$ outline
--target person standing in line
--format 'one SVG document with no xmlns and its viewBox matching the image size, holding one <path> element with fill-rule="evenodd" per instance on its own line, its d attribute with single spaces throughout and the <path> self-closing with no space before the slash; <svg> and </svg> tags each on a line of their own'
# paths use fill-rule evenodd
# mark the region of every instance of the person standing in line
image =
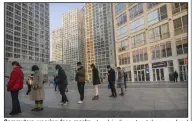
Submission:
<svg viewBox="0 0 192 121">
<path fill-rule="evenodd" d="M 12 64 L 13 68 L 13 72 L 12 70 L 8 83 L 8 85 L 7 90 L 10 91 L 12 99 L 12 111 L 8 114 L 11 116 L 16 115 L 21 113 L 21 109 L 19 100 L 18 98 L 19 92 L 23 87 L 24 75 L 20 65 L 17 61 L 14 61 Z"/>
<path fill-rule="evenodd" d="M 80 101 L 78 101 L 78 104 L 82 104 L 84 99 L 84 93 L 85 79 L 85 71 L 84 67 L 83 67 L 81 62 L 77 62 L 77 68 L 78 68 L 76 72 L 76 77 L 75 78 L 77 82 L 78 89 L 80 96 Z"/>
<path fill-rule="evenodd" d="M 127 85 L 126 83 L 128 80 L 127 75 L 128 74 L 124 72 L 124 69 L 123 71 L 124 77 L 124 81 L 125 91 L 127 89 Z"/>
<path fill-rule="evenodd" d="M 32 70 L 34 73 L 32 84 L 31 93 L 30 95 L 31 101 L 35 101 L 35 108 L 34 108 L 30 111 L 42 111 L 43 109 L 43 101 L 45 97 L 45 94 L 43 80 L 45 79 L 43 79 L 44 77 L 42 73 L 40 71 L 38 66 L 37 65 L 33 65 L 32 68 Z"/>
<path fill-rule="evenodd" d="M 92 100 L 98 100 L 99 98 L 99 92 L 98 87 L 100 83 L 99 73 L 97 68 L 96 68 L 94 64 L 91 64 L 90 66 L 92 69 L 92 80 L 95 91 L 95 95 Z"/>
<path fill-rule="evenodd" d="M 174 82 L 177 82 L 178 76 L 178 74 L 176 70 L 175 69 L 174 76 Z"/>
<path fill-rule="evenodd" d="M 56 65 L 55 69 L 56 69 L 58 73 L 55 78 L 56 82 L 58 85 L 59 90 L 62 97 L 62 99 L 60 103 L 60 105 L 65 105 L 65 107 L 68 103 L 68 100 L 66 95 L 65 92 L 68 84 L 67 79 L 67 77 L 64 70 L 63 69 L 60 65 Z"/>
<path fill-rule="evenodd" d="M 116 81 L 115 74 L 115 70 L 110 67 L 112 66 L 108 65 L 107 67 L 108 71 L 108 80 L 111 90 L 112 95 L 109 97 L 117 97 L 115 86 L 115 79 Z"/>
<path fill-rule="evenodd" d="M 123 69 L 122 71 L 120 67 L 117 67 L 118 78 L 117 81 L 118 84 L 121 89 L 121 94 L 119 95 L 124 96 L 124 89 L 123 91 L 124 83 L 124 74 Z"/>
</svg>

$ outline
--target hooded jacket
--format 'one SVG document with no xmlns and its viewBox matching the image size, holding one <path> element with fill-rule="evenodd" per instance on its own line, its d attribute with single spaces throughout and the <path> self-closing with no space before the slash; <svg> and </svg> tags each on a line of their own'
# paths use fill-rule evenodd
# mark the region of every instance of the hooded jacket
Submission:
<svg viewBox="0 0 192 121">
<path fill-rule="evenodd" d="M 56 65 L 56 69 L 58 72 L 56 76 L 55 75 L 55 79 L 57 83 L 57 84 L 61 84 L 68 85 L 67 77 L 65 73 L 65 72 L 60 65 Z"/>
</svg>

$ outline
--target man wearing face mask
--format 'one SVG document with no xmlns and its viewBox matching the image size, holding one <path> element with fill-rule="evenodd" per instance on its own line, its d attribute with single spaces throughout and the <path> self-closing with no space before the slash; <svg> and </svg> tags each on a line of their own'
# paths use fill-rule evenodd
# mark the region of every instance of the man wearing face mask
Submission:
<svg viewBox="0 0 192 121">
<path fill-rule="evenodd" d="M 110 67 L 112 66 L 108 65 L 107 67 L 108 71 L 108 80 L 111 90 L 112 95 L 109 97 L 115 97 L 113 98 L 117 97 L 115 86 L 115 81 L 116 79 L 115 74 L 115 70 Z"/>
<path fill-rule="evenodd" d="M 80 96 L 80 101 L 78 101 L 78 105 L 79 104 L 83 103 L 84 97 L 84 92 L 85 78 L 85 71 L 84 67 L 83 67 L 81 62 L 77 62 L 77 68 L 78 68 L 76 72 L 76 77 L 75 78 L 77 82 L 78 89 Z"/>
</svg>

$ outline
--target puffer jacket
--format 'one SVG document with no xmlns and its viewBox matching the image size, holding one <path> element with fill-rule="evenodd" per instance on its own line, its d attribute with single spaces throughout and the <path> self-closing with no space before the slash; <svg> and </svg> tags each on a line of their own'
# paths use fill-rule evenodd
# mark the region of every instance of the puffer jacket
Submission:
<svg viewBox="0 0 192 121">
<path fill-rule="evenodd" d="M 20 67 L 15 67 L 17 68 L 14 68 L 12 72 L 11 71 L 11 75 L 8 83 L 8 91 L 17 91 L 22 89 L 23 87 L 24 75 Z"/>
<path fill-rule="evenodd" d="M 77 70 L 76 77 L 76 81 L 79 82 L 85 82 L 85 70 L 83 66 L 82 66 Z"/>
</svg>

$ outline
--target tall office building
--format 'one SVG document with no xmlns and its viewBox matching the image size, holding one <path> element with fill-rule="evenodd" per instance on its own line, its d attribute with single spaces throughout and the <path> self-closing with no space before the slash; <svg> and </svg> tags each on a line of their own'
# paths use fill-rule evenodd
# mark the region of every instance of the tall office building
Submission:
<svg viewBox="0 0 192 121">
<path fill-rule="evenodd" d="M 123 67 L 128 76 L 128 81 L 173 81 L 173 72 L 176 70 L 179 74 L 179 80 L 183 81 L 187 80 L 188 72 L 188 38 L 187 34 L 188 26 L 188 3 L 113 3 L 114 17 L 114 24 L 116 47 L 116 55 L 117 66 Z"/>
<path fill-rule="evenodd" d="M 84 37 L 85 39 L 84 30 L 84 13 L 83 9 L 79 9 L 77 8 L 70 11 L 68 12 L 63 15 L 63 58 L 65 64 L 70 64 L 74 72 L 77 68 L 76 64 L 77 64 L 78 61 L 82 62 L 84 65 Z"/>
<path fill-rule="evenodd" d="M 92 72 L 90 66 L 93 62 L 96 65 L 99 70 L 100 77 L 105 78 L 106 78 L 107 72 L 107 65 L 112 65 L 110 66 L 115 67 L 115 46 L 113 26 L 112 5 L 111 3 L 86 3 L 85 6 L 85 27 L 86 37 L 85 41 L 86 57 L 86 67 L 88 78 L 90 82 L 92 77 Z"/>
<path fill-rule="evenodd" d="M 52 61 L 57 62 L 62 62 L 63 64 L 63 28 L 59 28 L 59 29 L 53 31 L 52 34 Z"/>
<path fill-rule="evenodd" d="M 49 3 L 5 3 L 5 59 L 8 60 L 30 60 L 42 62 L 48 62 L 49 60 L 49 43 L 50 45 L 49 36 Z"/>
</svg>

